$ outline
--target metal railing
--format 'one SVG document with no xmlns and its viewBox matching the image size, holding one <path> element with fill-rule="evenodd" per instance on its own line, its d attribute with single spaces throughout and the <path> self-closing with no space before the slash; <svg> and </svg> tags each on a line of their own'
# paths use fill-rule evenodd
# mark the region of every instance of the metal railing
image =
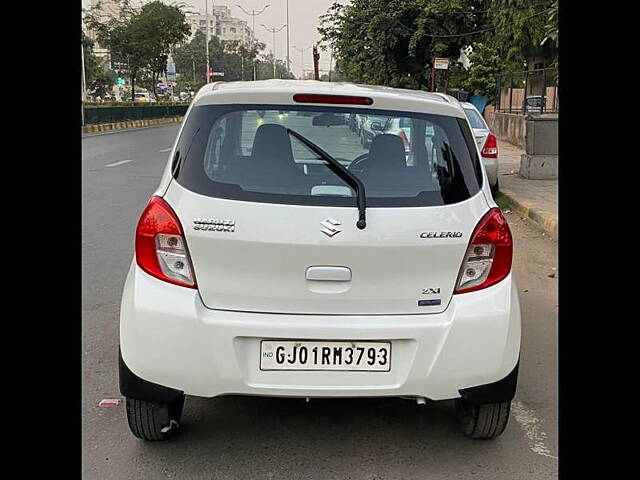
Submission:
<svg viewBox="0 0 640 480">
<path fill-rule="evenodd" d="M 149 105 L 127 106 L 85 106 L 84 112 L 85 118 L 85 124 L 93 124 L 112 123 L 133 120 L 137 120 L 178 116 L 183 116 L 190 105 L 183 104 L 181 105 Z"/>
<path fill-rule="evenodd" d="M 558 73 L 556 68 L 546 68 L 542 69 L 500 74 L 497 78 L 496 107 L 496 112 L 524 114 L 533 114 L 554 113 L 558 112 Z"/>
</svg>

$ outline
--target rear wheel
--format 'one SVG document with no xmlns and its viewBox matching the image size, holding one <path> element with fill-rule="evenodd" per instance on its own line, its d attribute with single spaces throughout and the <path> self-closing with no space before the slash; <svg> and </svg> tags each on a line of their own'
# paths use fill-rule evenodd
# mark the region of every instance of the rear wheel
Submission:
<svg viewBox="0 0 640 480">
<path fill-rule="evenodd" d="M 475 404 L 461 398 L 455 400 L 456 414 L 459 426 L 463 433 L 467 436 L 474 439 L 494 439 L 502 434 L 508 422 L 511 402 L 504 402 L 480 404 Z"/>
<path fill-rule="evenodd" d="M 129 427 L 131 431 L 136 437 L 149 441 L 156 441 L 165 440 L 175 434 L 178 430 L 184 404 L 185 396 L 181 395 L 178 399 L 170 403 L 160 403 L 126 397 L 126 410 Z"/>
</svg>

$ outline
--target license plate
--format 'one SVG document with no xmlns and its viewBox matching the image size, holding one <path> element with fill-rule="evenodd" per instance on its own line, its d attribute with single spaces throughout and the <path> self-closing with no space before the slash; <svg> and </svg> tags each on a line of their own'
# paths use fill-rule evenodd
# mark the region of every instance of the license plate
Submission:
<svg viewBox="0 0 640 480">
<path fill-rule="evenodd" d="M 297 370 L 320 371 L 390 371 L 391 349 L 391 342 L 350 342 L 346 341 L 336 342 L 293 341 L 261 340 L 260 365 L 260 370 Z"/>
</svg>

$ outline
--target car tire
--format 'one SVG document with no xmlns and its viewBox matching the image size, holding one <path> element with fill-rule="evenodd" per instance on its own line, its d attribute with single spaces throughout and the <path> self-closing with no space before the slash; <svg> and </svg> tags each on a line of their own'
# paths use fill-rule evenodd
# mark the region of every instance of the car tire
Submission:
<svg viewBox="0 0 640 480">
<path fill-rule="evenodd" d="M 467 437 L 475 439 L 493 439 L 501 435 L 506 427 L 509 417 L 511 402 L 501 402 L 495 403 L 475 404 L 462 398 L 455 400 L 456 415 L 460 429 Z"/>
<path fill-rule="evenodd" d="M 170 403 L 162 403 L 126 397 L 126 411 L 129 427 L 134 436 L 147 441 L 162 441 L 167 439 L 174 435 L 178 431 L 184 404 L 185 396 L 181 395 L 178 399 Z"/>
<path fill-rule="evenodd" d="M 491 192 L 494 198 L 499 192 L 499 181 L 497 178 L 495 185 L 491 186 Z"/>
</svg>

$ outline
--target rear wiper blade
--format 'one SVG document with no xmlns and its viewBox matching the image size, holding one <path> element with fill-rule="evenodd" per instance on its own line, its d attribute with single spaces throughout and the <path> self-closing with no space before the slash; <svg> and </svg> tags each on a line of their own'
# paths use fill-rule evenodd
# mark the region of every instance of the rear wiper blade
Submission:
<svg viewBox="0 0 640 480">
<path fill-rule="evenodd" d="M 327 161 L 331 170 L 353 188 L 356 192 L 359 214 L 359 218 L 356 224 L 357 228 L 362 229 L 366 228 L 366 201 L 365 188 L 363 182 L 346 168 L 341 163 L 320 147 L 300 134 L 287 127 L 287 132 L 299 140 L 311 150 L 323 159 Z"/>
</svg>

